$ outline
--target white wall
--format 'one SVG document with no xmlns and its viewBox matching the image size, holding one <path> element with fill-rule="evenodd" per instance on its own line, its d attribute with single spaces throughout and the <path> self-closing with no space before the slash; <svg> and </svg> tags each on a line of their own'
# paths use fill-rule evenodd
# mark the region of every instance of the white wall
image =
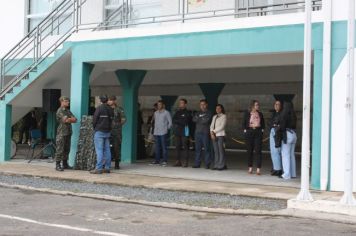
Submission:
<svg viewBox="0 0 356 236">
<path fill-rule="evenodd" d="M 16 43 L 24 37 L 25 31 L 25 0 L 13 0 L 9 1 L 1 1 L 0 6 L 0 28 L 1 32 L 0 41 L 0 57 L 4 56 L 12 47 L 16 45 Z"/>
<path fill-rule="evenodd" d="M 331 176 L 331 180 L 330 184 L 331 190 L 342 191 L 344 186 L 345 150 L 345 129 L 346 131 L 345 122 L 346 112 L 345 107 L 346 95 L 346 86 L 347 64 L 347 58 L 346 55 L 343 59 L 332 80 L 332 112 L 331 116 L 332 121 L 331 134 L 332 134 L 331 141 Z M 354 171 L 354 190 L 356 190 L 356 171 Z M 354 148 L 354 161 L 356 155 L 356 148 Z M 356 134 L 356 125 L 354 125 L 354 129 L 353 133 Z M 353 162 L 354 166 L 354 170 L 356 170 L 356 161 Z M 356 140 L 354 137 L 354 142 L 353 146 L 356 147 Z M 353 121 L 356 122 L 355 116 Z M 356 82 L 355 84 L 355 90 L 356 88 Z"/>
</svg>

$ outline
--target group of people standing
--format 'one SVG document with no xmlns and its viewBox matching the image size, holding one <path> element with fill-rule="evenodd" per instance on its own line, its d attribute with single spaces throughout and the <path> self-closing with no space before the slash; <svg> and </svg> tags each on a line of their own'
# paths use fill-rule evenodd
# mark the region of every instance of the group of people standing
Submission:
<svg viewBox="0 0 356 236">
<path fill-rule="evenodd" d="M 151 165 L 157 165 L 166 166 L 168 159 L 168 147 L 170 130 L 172 130 L 175 141 L 177 156 L 174 167 L 188 167 L 190 156 L 189 145 L 193 135 L 195 144 L 195 156 L 192 168 L 200 168 L 203 161 L 205 169 L 222 170 L 227 169 L 225 157 L 225 148 L 224 144 L 226 134 L 225 129 L 227 121 L 224 106 L 220 104 L 216 104 L 214 116 L 208 108 L 208 103 L 206 99 L 199 100 L 200 111 L 191 112 L 187 108 L 188 100 L 181 98 L 178 104 L 178 109 L 172 117 L 165 107 L 164 101 L 158 100 L 156 109 L 151 120 L 153 134 L 155 141 L 155 158 Z M 126 120 L 123 109 L 116 104 L 116 97 L 99 96 L 101 104 L 96 108 L 93 118 L 94 138 L 95 149 L 97 156 L 96 168 L 91 173 L 95 174 L 110 173 L 111 160 L 115 160 L 115 168 L 119 169 L 121 146 L 121 128 Z M 271 174 L 287 180 L 296 177 L 295 147 L 297 138 L 296 133 L 296 126 L 297 118 L 291 102 L 274 101 L 274 112 L 270 124 L 270 148 L 273 167 Z M 265 130 L 265 120 L 257 100 L 253 100 L 244 115 L 242 125 L 248 157 L 248 173 L 253 175 L 255 163 L 256 175 L 261 175 L 263 134 Z M 66 96 L 60 98 L 61 106 L 57 112 L 57 120 L 59 124 L 56 141 L 57 146 L 56 157 L 56 170 L 63 171 L 63 169 L 70 168 L 67 162 L 70 146 L 71 124 L 78 121 L 69 110 L 69 100 Z"/>
<path fill-rule="evenodd" d="M 121 144 L 122 136 L 121 132 L 122 126 L 125 123 L 126 119 L 123 109 L 116 104 L 116 96 L 112 96 L 108 97 L 105 95 L 100 97 L 100 104 L 96 109 L 93 118 L 94 140 L 95 151 L 97 156 L 96 167 L 90 172 L 93 174 L 110 173 L 112 158 L 115 162 L 115 169 L 119 169 L 120 158 L 121 154 Z M 57 129 L 56 144 L 56 152 L 55 156 L 56 164 L 56 170 L 61 171 L 72 168 L 68 164 L 68 157 L 70 149 L 70 143 L 72 132 L 71 124 L 77 122 L 77 120 L 69 109 L 69 98 L 64 96 L 60 98 L 60 107 L 56 114 L 57 121 L 59 125 Z"/>
<path fill-rule="evenodd" d="M 165 166 L 167 165 L 168 156 L 167 151 L 169 130 L 173 128 L 176 145 L 177 158 L 174 167 L 188 167 L 189 161 L 189 145 L 190 137 L 193 136 L 195 143 L 195 156 L 193 168 L 200 168 L 204 157 L 205 169 L 222 170 L 227 169 L 225 158 L 225 152 L 224 143 L 226 134 L 225 129 L 227 120 L 223 105 L 219 104 L 215 106 L 215 116 L 208 109 L 208 102 L 204 99 L 200 100 L 200 110 L 196 112 L 187 111 L 187 100 L 183 98 L 179 100 L 178 109 L 175 113 L 172 119 L 169 112 L 165 110 L 165 106 L 162 100 L 158 101 L 156 110 L 152 118 L 153 133 L 155 140 L 155 160 L 150 164 Z M 270 142 L 271 156 L 273 167 L 271 174 L 284 179 L 288 179 L 296 177 L 295 147 L 297 138 L 296 133 L 296 126 L 297 118 L 291 102 L 285 102 L 283 109 L 281 101 L 276 101 L 274 105 L 274 112 L 270 124 Z M 248 158 L 248 174 L 254 174 L 254 165 L 256 168 L 255 173 L 261 176 L 263 135 L 266 127 L 264 116 L 260 110 L 260 106 L 258 100 L 252 100 L 249 109 L 245 112 L 242 124 Z M 195 124 L 195 130 L 192 136 L 191 122 Z"/>
<path fill-rule="evenodd" d="M 168 144 L 168 137 L 170 129 L 173 128 L 176 144 L 177 158 L 174 167 L 188 167 L 189 163 L 189 146 L 190 138 L 193 131 L 191 125 L 192 121 L 195 125 L 194 137 L 195 143 L 195 159 L 192 168 L 201 168 L 202 158 L 204 156 L 204 164 L 206 169 L 221 170 L 226 169 L 225 158 L 224 141 L 226 121 L 226 117 L 223 105 L 220 104 L 216 105 L 216 115 L 213 115 L 208 109 L 208 104 L 207 100 L 203 99 L 199 101 L 200 111 L 194 112 L 187 110 L 187 99 L 181 98 L 178 105 L 178 109 L 173 116 L 173 120 L 170 114 L 165 108 L 164 102 L 161 100 L 157 102 L 157 111 L 155 111 L 152 121 L 153 133 L 155 140 L 155 160 L 150 164 L 166 166 L 168 158 L 167 150 Z M 212 156 L 210 141 L 212 141 L 214 153 L 214 159 Z M 182 154 L 182 149 L 184 152 L 184 157 Z"/>
</svg>

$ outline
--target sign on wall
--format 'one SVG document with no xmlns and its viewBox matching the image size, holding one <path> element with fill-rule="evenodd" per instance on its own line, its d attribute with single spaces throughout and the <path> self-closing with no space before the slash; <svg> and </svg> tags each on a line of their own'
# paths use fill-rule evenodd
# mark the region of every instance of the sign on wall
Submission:
<svg viewBox="0 0 356 236">
<path fill-rule="evenodd" d="M 191 6 L 199 6 L 204 4 L 207 0 L 188 0 L 188 4 Z"/>
</svg>

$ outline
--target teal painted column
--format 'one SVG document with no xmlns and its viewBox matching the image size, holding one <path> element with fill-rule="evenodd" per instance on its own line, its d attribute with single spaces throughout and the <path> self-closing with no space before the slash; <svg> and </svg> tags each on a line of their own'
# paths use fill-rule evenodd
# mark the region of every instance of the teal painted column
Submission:
<svg viewBox="0 0 356 236">
<path fill-rule="evenodd" d="M 12 106 L 7 104 L 4 102 L 0 102 L 0 131 L 1 129 L 0 136 L 0 162 L 2 162 L 10 160 L 11 152 L 11 140 L 12 114 Z"/>
<path fill-rule="evenodd" d="M 172 112 L 172 109 L 175 103 L 178 98 L 178 96 L 174 95 L 162 95 L 160 96 L 163 101 L 164 101 L 166 108 L 167 111 Z"/>
<path fill-rule="evenodd" d="M 225 83 L 200 83 L 199 86 L 203 94 L 204 95 L 208 102 L 208 109 L 213 113 L 215 113 L 215 107 L 218 103 L 218 98 L 222 91 L 225 85 Z"/>
<path fill-rule="evenodd" d="M 57 125 L 56 122 L 56 112 L 47 112 L 47 139 L 55 140 L 56 134 L 56 129 Z"/>
<path fill-rule="evenodd" d="M 89 94 L 89 78 L 94 66 L 93 64 L 86 63 L 75 61 L 77 60 L 72 56 L 71 80 L 70 109 L 74 116 L 78 119 L 77 123 L 72 124 L 73 132 L 71 140 L 71 150 L 69 156 L 69 165 L 73 166 L 75 162 L 75 158 L 79 136 L 80 129 L 80 125 L 81 117 L 88 114 Z"/>
<path fill-rule="evenodd" d="M 121 86 L 123 94 L 123 106 L 127 120 L 122 130 L 121 160 L 124 163 L 132 163 L 136 161 L 137 147 L 137 127 L 138 99 L 138 91 L 141 84 L 147 72 L 148 71 L 142 70 L 130 70 L 120 69 L 115 72 Z"/>
<path fill-rule="evenodd" d="M 320 189 L 320 183 L 321 149 L 321 129 L 322 107 L 322 71 L 323 59 L 322 50 L 314 50 L 314 64 L 313 83 L 314 87 L 313 88 L 313 110 L 312 133 L 312 146 L 311 144 L 312 149 L 311 172 L 312 173 L 311 180 L 311 185 L 313 189 Z"/>
</svg>

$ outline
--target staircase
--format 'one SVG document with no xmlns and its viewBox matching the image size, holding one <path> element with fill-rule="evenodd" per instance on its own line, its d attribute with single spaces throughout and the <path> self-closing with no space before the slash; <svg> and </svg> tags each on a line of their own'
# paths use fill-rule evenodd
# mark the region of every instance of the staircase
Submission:
<svg viewBox="0 0 356 236">
<path fill-rule="evenodd" d="M 81 9 L 87 0 L 64 0 L 44 19 L 1 59 L 1 73 L 0 77 L 1 81 L 1 85 L 0 100 L 8 102 L 19 92 L 31 83 L 69 49 L 69 45 L 64 43 L 73 33 L 78 31 L 78 27 L 80 24 Z M 65 31 L 57 35 L 60 29 Z"/>
</svg>

